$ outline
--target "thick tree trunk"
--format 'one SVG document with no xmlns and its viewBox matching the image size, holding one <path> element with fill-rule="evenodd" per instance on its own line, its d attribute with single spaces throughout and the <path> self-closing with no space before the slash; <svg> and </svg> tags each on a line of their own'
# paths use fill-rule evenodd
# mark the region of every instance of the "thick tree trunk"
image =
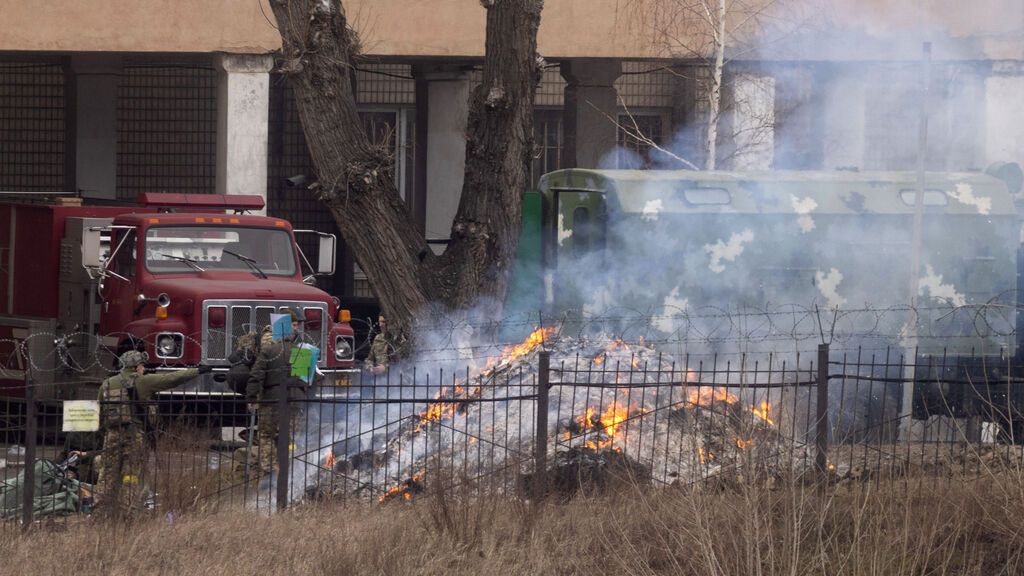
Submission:
<svg viewBox="0 0 1024 576">
<path fill-rule="evenodd" d="M 484 83 L 474 92 L 470 105 L 465 184 L 449 247 L 443 257 L 435 257 L 403 204 L 388 169 L 392 160 L 386 149 L 371 144 L 359 120 L 349 78 L 359 46 L 339 0 L 272 0 L 271 4 L 283 41 L 281 71 L 287 74 L 320 184 L 319 196 L 332 213 L 345 240 L 374 287 L 391 325 L 406 333 L 430 304 L 454 308 L 467 306 L 479 298 L 500 302 L 504 298 L 507 272 L 515 253 L 521 210 L 521 195 L 527 183 L 526 168 L 531 150 L 533 96 L 540 72 L 535 43 L 543 0 L 482 0 L 488 11 Z"/>
<path fill-rule="evenodd" d="M 522 194 L 527 185 L 533 144 L 533 101 L 542 70 L 536 48 L 536 40 L 543 0 L 481 0 L 487 11 L 486 48 L 482 83 L 471 94 L 467 132 L 466 167 L 459 207 L 451 232 L 451 242 L 444 256 L 447 281 L 451 282 L 445 301 L 455 307 L 466 307 L 481 297 L 493 304 L 503 301 L 506 293 L 508 272 L 516 255 L 522 207 Z"/>
</svg>

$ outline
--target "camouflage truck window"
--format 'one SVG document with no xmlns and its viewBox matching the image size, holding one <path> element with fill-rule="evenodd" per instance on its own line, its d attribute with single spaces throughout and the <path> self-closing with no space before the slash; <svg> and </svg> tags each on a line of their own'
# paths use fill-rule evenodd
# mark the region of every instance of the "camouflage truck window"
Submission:
<svg viewBox="0 0 1024 576">
<path fill-rule="evenodd" d="M 574 251 L 577 256 L 581 256 L 587 253 L 591 248 L 592 238 L 592 227 L 590 223 L 590 214 L 587 208 L 581 206 L 575 208 L 573 212 L 573 222 L 576 232 L 572 238 Z"/>
<path fill-rule="evenodd" d="M 207 270 L 256 271 L 246 260 L 269 276 L 293 276 L 296 272 L 294 252 L 291 237 L 285 230 L 220 226 L 162 226 L 149 228 L 146 233 L 146 267 L 152 273 L 196 273 L 197 267 Z"/>
<path fill-rule="evenodd" d="M 683 191 L 684 198 L 687 203 L 695 205 L 725 205 L 731 203 L 731 197 L 729 191 L 723 188 L 688 188 Z"/>
</svg>

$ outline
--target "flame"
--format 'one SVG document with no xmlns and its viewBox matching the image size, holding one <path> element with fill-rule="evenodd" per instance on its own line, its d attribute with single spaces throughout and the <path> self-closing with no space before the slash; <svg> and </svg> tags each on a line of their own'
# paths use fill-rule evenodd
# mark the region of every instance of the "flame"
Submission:
<svg viewBox="0 0 1024 576">
<path fill-rule="evenodd" d="M 483 369 L 483 375 L 488 376 L 496 369 L 506 367 L 515 360 L 528 354 L 557 332 L 556 327 L 541 327 L 536 329 L 522 342 L 514 346 L 505 347 L 500 358 L 489 357 Z"/>
<path fill-rule="evenodd" d="M 576 421 L 582 431 L 596 430 L 598 434 L 606 435 L 607 439 L 587 440 L 584 445 L 588 448 L 596 450 L 610 448 L 615 441 L 621 425 L 629 418 L 629 409 L 614 402 L 599 416 L 594 408 L 588 407 L 584 415 L 577 416 Z M 565 435 L 566 440 L 571 439 L 571 434 L 567 431 Z"/>
<path fill-rule="evenodd" d="M 770 425 L 774 426 L 775 422 L 770 418 L 770 414 L 771 406 L 767 401 L 762 401 L 759 406 L 760 407 L 751 408 L 752 413 Z"/>
<path fill-rule="evenodd" d="M 384 503 L 389 499 L 395 497 L 399 494 L 406 501 L 410 501 L 412 497 L 411 489 L 423 479 L 424 473 L 421 471 L 413 475 L 410 479 L 405 481 L 398 485 L 392 487 L 385 491 L 385 493 L 378 497 L 379 503 Z"/>
<path fill-rule="evenodd" d="M 418 422 L 414 432 L 419 432 L 432 422 L 436 422 L 446 417 L 454 415 L 456 408 L 456 404 L 450 403 L 438 402 L 430 405 L 423 411 L 419 413 L 420 422 Z"/>
<path fill-rule="evenodd" d="M 504 349 L 502 356 L 502 364 L 507 364 L 516 359 L 526 355 L 549 338 L 556 332 L 556 328 L 552 327 L 542 327 L 535 330 L 521 343 L 513 347 Z"/>
<path fill-rule="evenodd" d="M 329 470 L 333 470 L 336 464 L 336 458 L 333 453 L 334 452 L 329 450 L 324 460 L 323 466 Z"/>
<path fill-rule="evenodd" d="M 640 369 L 640 361 L 639 357 L 634 356 L 631 361 L 631 364 L 632 368 L 636 370 Z"/>
<path fill-rule="evenodd" d="M 597 356 L 593 358 L 593 363 L 597 365 L 599 365 L 605 362 L 606 358 L 606 353 L 602 352 Z"/>
<path fill-rule="evenodd" d="M 736 445 L 740 450 L 749 448 L 752 444 L 752 440 L 745 440 L 738 438 L 736 440 Z"/>
<path fill-rule="evenodd" d="M 692 408 L 693 406 L 707 407 L 717 402 L 731 404 L 738 402 L 739 398 L 732 394 L 722 387 L 717 388 L 700 386 L 695 389 L 688 390 L 688 407 Z"/>
<path fill-rule="evenodd" d="M 698 447 L 698 454 L 701 464 L 706 464 L 715 460 L 715 455 L 710 449 L 706 449 L 702 447 Z"/>
</svg>

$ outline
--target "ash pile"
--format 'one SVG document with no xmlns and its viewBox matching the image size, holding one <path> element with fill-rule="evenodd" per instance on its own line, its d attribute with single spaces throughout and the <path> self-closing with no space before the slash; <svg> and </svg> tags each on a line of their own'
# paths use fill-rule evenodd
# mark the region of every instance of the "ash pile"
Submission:
<svg viewBox="0 0 1024 576">
<path fill-rule="evenodd" d="M 660 485 L 695 482 L 723 474 L 742 477 L 783 475 L 808 465 L 810 458 L 806 446 L 784 433 L 787 411 L 779 409 L 783 399 L 781 390 L 751 387 L 750 375 L 741 370 L 708 371 L 682 363 L 644 343 L 602 338 L 572 338 L 559 335 L 555 328 L 539 328 L 520 344 L 505 348 L 500 357 L 489 358 L 480 368 L 450 375 L 435 387 L 431 401 L 425 403 L 370 405 L 349 413 L 343 421 L 325 424 L 305 441 L 317 463 L 293 472 L 306 497 L 372 496 L 383 502 L 412 499 L 430 491 L 431 481 L 442 481 L 447 489 L 459 487 L 496 494 L 521 494 L 532 480 L 536 436 L 536 396 L 540 387 L 539 356 L 542 350 L 550 352 L 547 431 L 548 476 L 558 491 L 572 491 L 572 486 L 607 484 L 612 476 L 628 476 L 633 483 Z"/>
</svg>

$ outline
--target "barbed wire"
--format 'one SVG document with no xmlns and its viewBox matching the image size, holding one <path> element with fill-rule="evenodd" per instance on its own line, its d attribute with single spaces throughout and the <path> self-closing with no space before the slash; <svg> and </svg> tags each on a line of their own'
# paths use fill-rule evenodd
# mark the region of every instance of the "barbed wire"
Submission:
<svg viewBox="0 0 1024 576">
<path fill-rule="evenodd" d="M 680 356 L 724 357 L 749 355 L 813 353 L 818 343 L 828 342 L 834 355 L 868 351 L 901 351 L 899 357 L 924 350 L 931 354 L 946 353 L 962 356 L 1013 356 L 1016 339 L 1017 304 L 1004 303 L 1002 294 L 983 304 L 922 306 L 854 307 L 823 310 L 816 305 L 786 304 L 755 306 L 684 308 L 666 306 L 657 313 L 620 306 L 595 313 L 585 310 L 566 310 L 556 316 L 539 312 L 510 314 L 498 319 L 482 319 L 471 314 L 426 314 L 416 326 L 414 341 L 407 350 L 393 344 L 390 351 L 410 364 L 441 365 L 481 363 L 500 356 L 542 326 L 552 331 L 538 342 L 543 347 L 558 341 L 572 341 L 599 350 L 620 341 Z M 38 331 L 19 338 L 0 339 L 0 378 L 15 378 L 30 370 L 37 375 L 57 373 L 101 376 L 116 373 L 119 353 L 145 344 L 151 351 L 157 339 L 172 331 L 163 329 L 144 333 L 115 332 L 101 336 L 82 331 Z M 150 356 L 150 368 L 173 369 L 197 365 L 181 359 L 200 357 L 195 353 L 214 340 L 223 344 L 223 354 L 202 354 L 204 361 L 225 369 L 241 335 L 262 333 L 263 326 L 245 324 L 225 329 L 208 328 L 192 333 L 173 332 L 180 338 L 180 354 Z M 354 333 L 367 333 L 367 338 L 353 343 L 353 358 L 343 363 L 350 365 L 365 354 L 376 331 L 372 319 L 352 319 Z M 328 348 L 322 340 L 342 334 L 325 330 L 308 330 L 299 334 L 302 341 L 317 347 L 326 355 Z M 321 366 L 337 364 L 333 359 L 322 358 Z"/>
</svg>

